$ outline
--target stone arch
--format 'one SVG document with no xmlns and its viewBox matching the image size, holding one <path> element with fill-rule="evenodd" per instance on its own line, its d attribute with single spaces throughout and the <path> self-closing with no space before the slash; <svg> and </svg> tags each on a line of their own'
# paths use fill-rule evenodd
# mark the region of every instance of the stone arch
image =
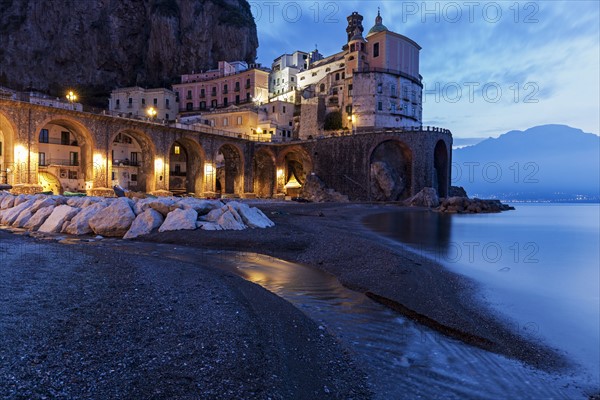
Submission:
<svg viewBox="0 0 600 400">
<path fill-rule="evenodd" d="M 170 147 L 169 154 L 169 190 L 176 194 L 192 193 L 197 196 L 203 195 L 204 189 L 204 163 L 206 158 L 205 153 L 201 145 L 191 138 L 182 137 L 174 141 Z"/>
<path fill-rule="evenodd" d="M 254 155 L 253 163 L 254 193 L 261 198 L 269 198 L 273 197 L 276 191 L 276 169 L 275 158 L 272 152 L 265 148 L 261 148 Z"/>
<path fill-rule="evenodd" d="M 51 192 L 56 195 L 60 195 L 63 194 L 64 190 L 61 183 L 57 176 L 49 172 L 43 171 L 38 172 L 38 179 L 39 183 L 42 187 L 43 192 Z"/>
<path fill-rule="evenodd" d="M 277 172 L 279 189 L 290 195 L 299 194 L 299 189 L 305 185 L 308 176 L 313 170 L 313 162 L 311 156 L 301 147 L 297 146 L 293 146 L 280 153 L 277 164 L 278 168 Z"/>
<path fill-rule="evenodd" d="M 14 142 L 16 135 L 16 129 L 11 121 L 4 114 L 0 112 L 0 183 L 12 183 L 12 173 L 14 170 Z"/>
<path fill-rule="evenodd" d="M 388 139 L 381 142 L 374 147 L 370 153 L 369 162 L 370 198 L 377 201 L 398 201 L 409 197 L 412 193 L 412 169 L 413 157 L 412 152 L 408 146 L 403 142 L 396 139 Z"/>
<path fill-rule="evenodd" d="M 217 174 L 216 181 L 216 191 L 225 194 L 239 194 L 243 193 L 244 161 L 241 150 L 233 144 L 224 144 L 219 148 L 216 159 Z"/>
<path fill-rule="evenodd" d="M 64 190 L 75 191 L 85 191 L 88 182 L 92 181 L 94 187 L 105 185 L 107 180 L 106 165 L 96 165 L 93 156 L 95 145 L 93 136 L 87 127 L 81 122 L 73 117 L 62 115 L 55 115 L 46 119 L 36 126 L 35 135 L 38 154 L 43 151 L 46 156 L 46 162 L 42 163 L 38 158 L 41 167 L 52 165 L 60 171 L 59 177 Z M 70 147 L 63 149 L 55 147 L 56 143 L 52 143 L 56 138 L 49 137 L 48 143 L 40 143 L 42 129 L 48 129 L 53 126 L 63 129 L 69 133 L 67 140 L 63 142 L 63 138 L 59 138 L 59 145 Z M 66 151 L 77 153 L 77 157 L 73 159 L 66 155 Z M 67 171 L 66 179 L 63 172 Z M 69 181 L 65 186 L 65 179 Z M 75 175 L 70 174 L 75 171 Z"/>
<path fill-rule="evenodd" d="M 449 173 L 448 152 L 446 144 L 443 140 L 439 140 L 436 144 L 434 150 L 434 179 L 433 186 L 437 191 L 439 197 L 447 197 L 449 182 Z"/>
<path fill-rule="evenodd" d="M 110 137 L 109 152 L 109 164 L 111 167 L 111 176 L 113 184 L 117 184 L 117 182 L 122 186 L 122 180 L 116 175 L 125 171 L 129 174 L 128 185 L 127 189 L 143 192 L 151 192 L 155 190 L 155 166 L 156 148 L 152 139 L 149 135 L 142 131 L 131 129 L 121 129 L 115 133 Z M 127 146 L 125 136 L 133 139 L 136 143 L 140 153 L 137 159 L 131 154 L 127 152 L 127 148 L 131 147 L 131 150 L 136 150 L 135 146 Z M 123 147 L 125 154 L 119 154 L 120 150 L 116 147 Z"/>
</svg>

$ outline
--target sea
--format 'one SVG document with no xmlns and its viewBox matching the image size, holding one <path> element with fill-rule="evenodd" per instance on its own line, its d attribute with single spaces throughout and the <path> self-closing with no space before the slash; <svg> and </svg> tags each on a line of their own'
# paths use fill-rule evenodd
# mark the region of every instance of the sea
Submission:
<svg viewBox="0 0 600 400">
<path fill-rule="evenodd" d="M 505 318 L 525 336 L 544 342 L 579 365 L 592 382 L 599 382 L 600 376 L 600 204 L 586 204 L 515 203 L 515 210 L 494 214 L 442 214 L 429 211 L 397 211 L 374 215 L 365 220 L 367 226 L 386 236 L 399 242 L 428 257 L 436 260 L 452 271 L 472 279 L 478 284 L 480 300 Z"/>
</svg>

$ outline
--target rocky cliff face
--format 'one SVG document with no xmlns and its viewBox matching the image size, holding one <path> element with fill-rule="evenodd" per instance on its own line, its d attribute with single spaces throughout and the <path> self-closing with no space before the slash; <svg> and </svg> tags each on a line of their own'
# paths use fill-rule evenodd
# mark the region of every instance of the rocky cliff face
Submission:
<svg viewBox="0 0 600 400">
<path fill-rule="evenodd" d="M 254 61 L 258 44 L 256 28 L 248 2 L 242 0 L 0 0 L 0 84 L 19 89 L 32 88 L 62 95 L 65 87 L 73 86 L 82 91 L 82 101 L 87 91 L 91 95 L 107 94 L 112 88 L 138 85 L 152 87 L 168 85 L 181 74 L 215 67 L 219 60 L 237 60 Z"/>
</svg>

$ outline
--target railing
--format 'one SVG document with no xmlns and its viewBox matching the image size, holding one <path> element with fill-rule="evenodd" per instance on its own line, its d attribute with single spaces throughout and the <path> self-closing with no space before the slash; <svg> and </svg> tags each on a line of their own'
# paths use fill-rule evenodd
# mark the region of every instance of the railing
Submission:
<svg viewBox="0 0 600 400">
<path fill-rule="evenodd" d="M 55 138 L 49 137 L 51 138 L 47 138 L 47 140 L 40 140 L 39 143 L 44 144 L 53 144 L 67 146 L 78 146 L 78 144 L 77 140 L 70 141 L 69 143 L 63 143 L 62 139 L 60 138 Z"/>
<path fill-rule="evenodd" d="M 119 160 L 113 160 L 112 163 L 113 166 L 127 166 L 138 167 L 140 166 L 140 162 L 139 161 Z"/>
<path fill-rule="evenodd" d="M 53 165 L 64 166 L 78 166 L 80 165 L 79 161 L 68 160 L 64 159 L 48 158 L 46 160 L 40 161 L 39 166 L 41 167 L 45 167 Z"/>
</svg>

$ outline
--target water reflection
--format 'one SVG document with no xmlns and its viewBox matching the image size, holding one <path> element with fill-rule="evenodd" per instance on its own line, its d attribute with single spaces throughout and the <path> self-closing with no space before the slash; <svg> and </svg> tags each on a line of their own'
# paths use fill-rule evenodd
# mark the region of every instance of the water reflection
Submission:
<svg viewBox="0 0 600 400">
<path fill-rule="evenodd" d="M 372 215 L 366 218 L 364 222 L 369 228 L 377 232 L 384 234 L 404 243 L 410 244 L 418 248 L 423 248 L 424 250 L 441 251 L 445 253 L 450 250 L 451 242 L 452 216 L 444 214 L 428 211 L 401 210 L 393 213 L 385 213 Z"/>
</svg>

